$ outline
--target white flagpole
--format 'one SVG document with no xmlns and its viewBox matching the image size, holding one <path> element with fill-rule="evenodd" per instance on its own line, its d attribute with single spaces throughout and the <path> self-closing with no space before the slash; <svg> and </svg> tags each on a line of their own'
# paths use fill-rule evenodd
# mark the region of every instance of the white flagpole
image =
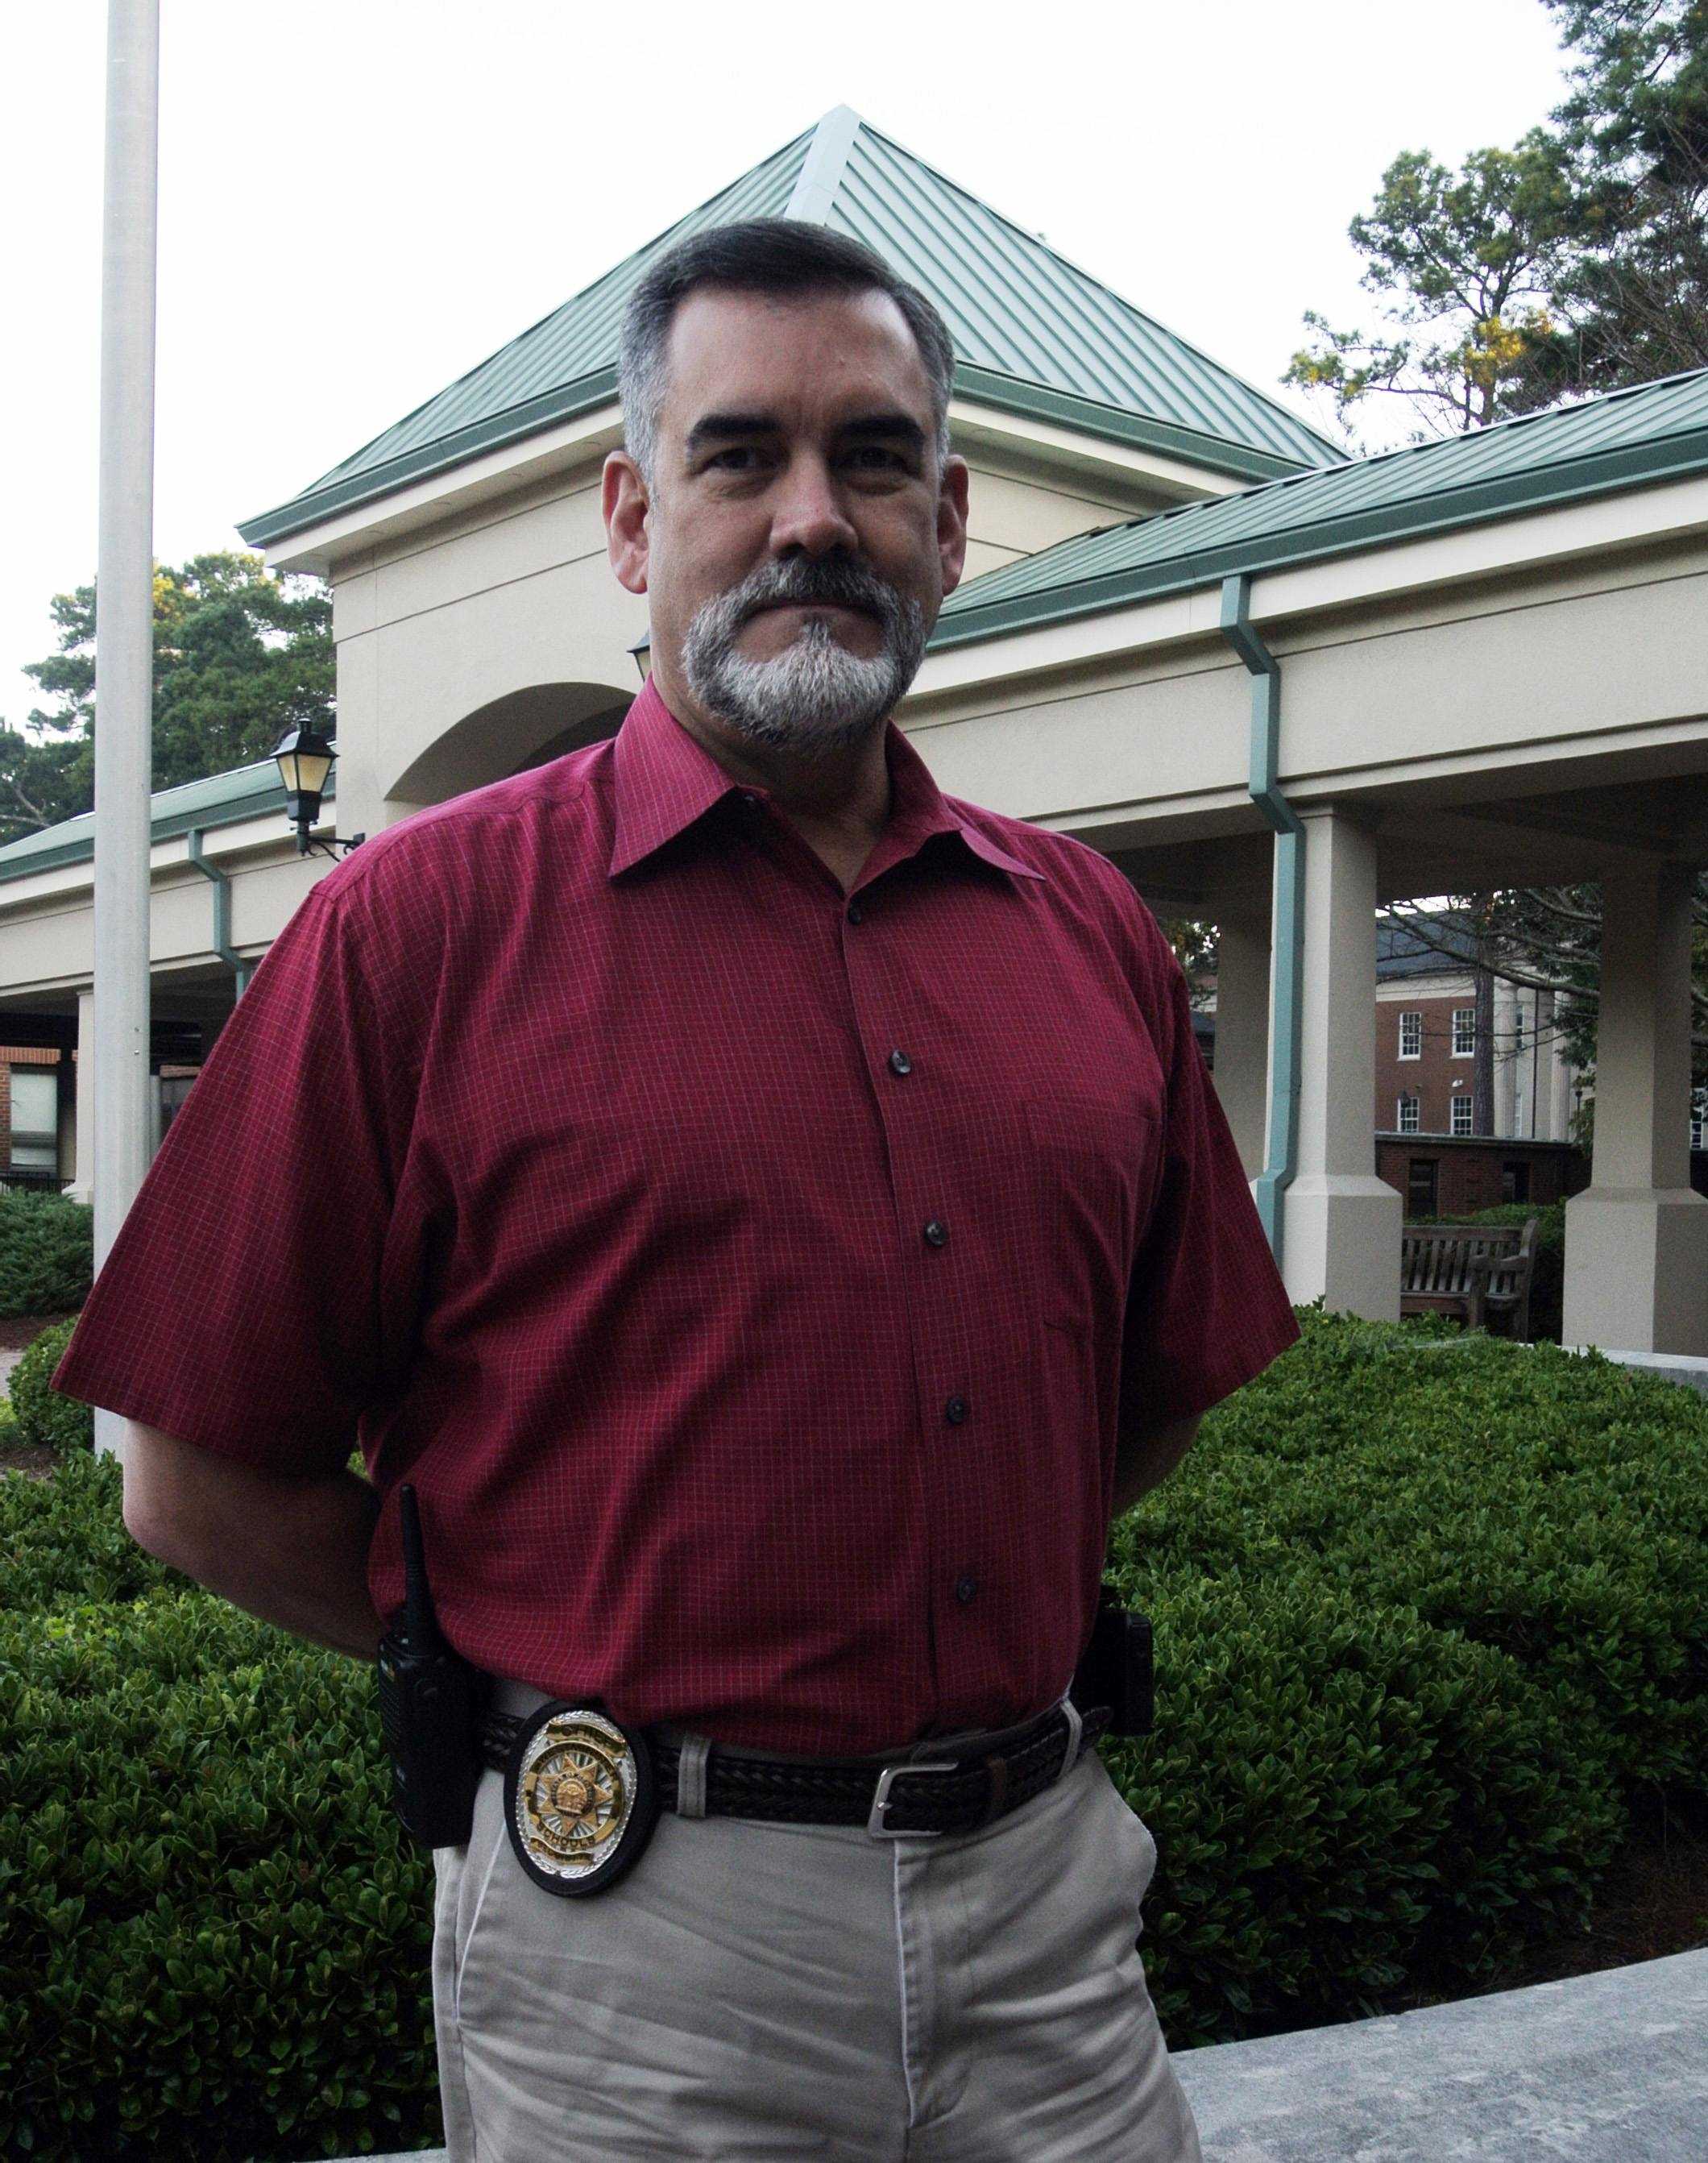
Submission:
<svg viewBox="0 0 1708 2163">
<path fill-rule="evenodd" d="M 102 1267 L 148 1170 L 150 1150 L 150 808 L 153 647 L 153 497 L 159 0 L 109 0 L 102 257 L 99 521 L 97 575 L 94 851 L 93 1073 L 79 1075 L 80 1086 L 94 1088 L 94 1258 Z M 96 1451 L 120 1453 L 128 1422 L 118 1413 L 95 1409 Z"/>
</svg>

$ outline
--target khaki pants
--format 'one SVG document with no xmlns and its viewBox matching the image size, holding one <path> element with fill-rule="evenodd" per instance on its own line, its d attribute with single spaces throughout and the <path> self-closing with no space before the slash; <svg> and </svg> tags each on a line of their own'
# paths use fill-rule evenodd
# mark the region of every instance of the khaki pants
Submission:
<svg viewBox="0 0 1708 2163">
<path fill-rule="evenodd" d="M 859 1829 L 662 1814 L 649 1847 L 630 1872 L 605 1894 L 565 1900 L 534 1884 L 515 1860 L 503 1821 L 503 1775 L 488 1768 L 480 1782 L 469 1844 L 437 1851 L 433 1989 L 448 2163 L 682 2163 L 682 2159 L 854 2158 L 870 2163 L 1201 2163 L 1196 2128 L 1168 2061 L 1136 1946 L 1155 1845 L 1090 1752 L 1065 1778 L 990 1827 L 970 1834 L 878 1841 Z M 504 1683 L 495 1707 L 525 1714 L 546 1700 L 541 1691 Z"/>
</svg>

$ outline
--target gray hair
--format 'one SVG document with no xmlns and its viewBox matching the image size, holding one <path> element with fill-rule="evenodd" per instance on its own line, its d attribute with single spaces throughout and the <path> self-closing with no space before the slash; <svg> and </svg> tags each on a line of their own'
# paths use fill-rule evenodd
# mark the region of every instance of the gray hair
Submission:
<svg viewBox="0 0 1708 2163">
<path fill-rule="evenodd" d="M 929 380 L 939 469 L 948 455 L 948 410 L 954 359 L 951 336 L 939 312 L 919 290 L 901 280 L 878 254 L 859 241 L 817 225 L 774 217 L 718 226 L 690 236 L 667 250 L 646 271 L 627 302 L 619 346 L 619 385 L 628 450 L 650 489 L 654 486 L 656 427 L 665 390 L 665 348 L 676 309 L 689 291 L 705 285 L 773 296 L 878 290 L 899 306 L 919 348 Z"/>
</svg>

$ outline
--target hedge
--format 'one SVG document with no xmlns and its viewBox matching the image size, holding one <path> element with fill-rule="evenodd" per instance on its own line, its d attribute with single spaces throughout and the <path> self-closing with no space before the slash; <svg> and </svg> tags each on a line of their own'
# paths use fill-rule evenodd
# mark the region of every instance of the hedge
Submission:
<svg viewBox="0 0 1708 2163">
<path fill-rule="evenodd" d="M 94 1411 L 89 1404 L 51 1389 L 50 1381 L 76 1329 L 76 1315 L 40 1331 L 26 1347 L 12 1370 L 8 1385 L 17 1440 L 69 1452 L 93 1450 Z"/>
<path fill-rule="evenodd" d="M 93 1210 L 90 1205 L 71 1202 L 57 1191 L 24 1188 L 0 1188 L 0 1319 L 71 1312 L 82 1306 L 91 1287 L 93 1277 Z"/>
<path fill-rule="evenodd" d="M 221 2163 L 355 2152 L 441 2140 L 430 1997 L 432 1868 L 394 1817 L 367 1668 L 297 1641 L 205 1594 L 114 1534 L 122 1492 L 115 1460 L 69 1459 L 52 1482 L 0 1480 L 0 2154 L 60 2158 L 191 2157 Z M 77 1598 L 67 1561 L 86 1552 L 100 1598 Z"/>
<path fill-rule="evenodd" d="M 1145 1909 L 1147 1972 L 1176 2046 L 1350 2017 L 1491 1981 L 1535 1941 L 1579 1929 L 1641 1798 L 1700 1799 L 1708 1679 L 1703 1401 L 1610 1364 L 1423 1327 L 1382 1328 L 1305 1313 L 1303 1343 L 1211 1417 L 1182 1469 L 1115 1529 L 1110 1573 L 1157 1625 L 1159 1719 L 1152 1736 L 1104 1745 L 1114 1777 L 1157 1836 L 1160 1867 Z M 49 1482 L 0 1478 L 0 2153 L 260 2163 L 431 2145 L 440 2133 L 430 1998 L 432 1867 L 392 1816 L 369 1671 L 248 1618 L 142 1553 L 123 1531 L 116 1464 L 73 1451 Z"/>
</svg>

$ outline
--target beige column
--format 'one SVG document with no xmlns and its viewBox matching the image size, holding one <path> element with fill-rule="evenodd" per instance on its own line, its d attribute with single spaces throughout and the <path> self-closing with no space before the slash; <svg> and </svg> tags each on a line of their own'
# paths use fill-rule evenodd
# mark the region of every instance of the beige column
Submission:
<svg viewBox="0 0 1708 2163">
<path fill-rule="evenodd" d="M 1550 1139 L 1559 1141 L 1570 1141 L 1573 1103 L 1570 1064 L 1563 1038 L 1554 1034 L 1548 1048 L 1547 1088 L 1550 1101 Z M 1550 993 L 1547 1024 L 1551 1033 L 1559 1020 L 1559 999 Z"/>
<path fill-rule="evenodd" d="M 95 1155 L 94 1024 L 94 995 L 92 987 L 79 993 L 75 1119 L 76 1123 L 75 1167 L 71 1183 L 61 1190 L 67 1198 L 92 1207 Z"/>
<path fill-rule="evenodd" d="M 1272 923 L 1266 897 L 1259 904 L 1243 896 L 1238 907 L 1225 903 L 1215 909 L 1218 945 L 1214 1084 L 1249 1178 L 1255 1178 L 1263 1168 L 1266 1148 Z"/>
<path fill-rule="evenodd" d="M 55 1132 L 59 1166 L 66 1183 L 60 1190 L 62 1194 L 70 1194 L 79 1173 L 77 1156 L 76 1067 L 70 1047 L 60 1050 L 57 1071 L 56 1121 Z"/>
<path fill-rule="evenodd" d="M 1517 1101 L 1519 1061 L 1516 1050 L 1519 1008 L 1517 987 L 1504 979 L 1496 978 L 1493 989 L 1493 1133 L 1496 1138 L 1511 1139 L 1517 1133 Z"/>
<path fill-rule="evenodd" d="M 1402 1197 L 1375 1176 L 1373 1124 L 1376 851 L 1374 836 L 1345 812 L 1333 808 L 1303 813 L 1305 880 L 1298 1169 L 1283 1198 L 1282 1270 L 1290 1297 L 1298 1304 L 1324 1296 L 1327 1307 L 1377 1319 L 1398 1319 Z"/>
<path fill-rule="evenodd" d="M 1689 1186 L 1688 1118 L 1690 1080 L 1690 944 L 1694 876 L 1689 869 L 1669 866 L 1610 873 L 1604 880 L 1601 996 L 1596 1049 L 1595 1136 L 1591 1186 L 1567 1203 L 1563 1339 L 1566 1344 L 1684 1354 L 1708 1354 L 1708 1202 Z"/>
<path fill-rule="evenodd" d="M 1531 1069 L 1525 1085 L 1531 1089 L 1535 1108 L 1534 1134 L 1539 1139 L 1565 1139 L 1554 1122 L 1556 1055 L 1553 1040 L 1554 999 L 1552 992 L 1538 991 L 1533 996 L 1533 1029 Z"/>
</svg>

